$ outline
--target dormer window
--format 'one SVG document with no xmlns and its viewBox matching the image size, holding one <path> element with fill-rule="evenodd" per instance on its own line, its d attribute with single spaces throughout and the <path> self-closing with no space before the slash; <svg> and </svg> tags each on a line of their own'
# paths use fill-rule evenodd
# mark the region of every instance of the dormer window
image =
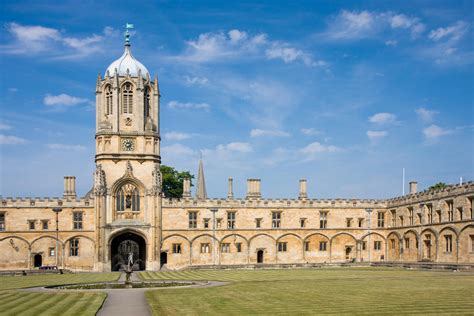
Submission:
<svg viewBox="0 0 474 316">
<path fill-rule="evenodd" d="M 127 83 L 123 86 L 122 97 L 122 112 L 125 114 L 132 114 L 133 112 L 133 94 L 132 85 L 131 83 Z"/>
<path fill-rule="evenodd" d="M 108 85 L 105 90 L 105 114 L 107 115 L 111 115 L 112 113 L 113 96 L 111 87 L 112 86 Z"/>
</svg>

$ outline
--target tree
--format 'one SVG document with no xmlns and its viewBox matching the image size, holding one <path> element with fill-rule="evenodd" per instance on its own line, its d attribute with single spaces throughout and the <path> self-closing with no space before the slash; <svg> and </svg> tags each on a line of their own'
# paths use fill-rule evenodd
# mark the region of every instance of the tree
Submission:
<svg viewBox="0 0 474 316">
<path fill-rule="evenodd" d="M 193 186 L 192 181 L 195 177 L 188 171 L 184 171 L 180 172 L 176 170 L 172 167 L 164 165 L 160 165 L 160 170 L 162 174 L 162 184 L 164 196 L 167 198 L 181 198 L 183 193 L 183 180 L 188 177 L 191 181 L 191 186 Z"/>
<path fill-rule="evenodd" d="M 443 182 L 440 182 L 433 185 L 428 188 L 429 191 L 436 190 L 441 190 L 447 187 L 447 184 Z"/>
</svg>

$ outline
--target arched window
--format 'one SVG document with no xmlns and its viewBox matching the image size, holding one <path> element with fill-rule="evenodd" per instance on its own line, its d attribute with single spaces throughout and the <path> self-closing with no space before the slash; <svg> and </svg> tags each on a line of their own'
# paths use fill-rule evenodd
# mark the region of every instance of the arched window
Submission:
<svg viewBox="0 0 474 316">
<path fill-rule="evenodd" d="M 145 89 L 144 96 L 144 117 L 147 118 L 151 116 L 150 109 L 151 111 L 150 104 L 150 90 L 148 87 Z"/>
<path fill-rule="evenodd" d="M 112 100 L 113 100 L 112 94 L 112 90 L 110 85 L 108 85 L 105 90 L 105 114 L 108 115 L 112 114 L 112 110 L 113 104 Z"/>
<path fill-rule="evenodd" d="M 136 212 L 140 211 L 140 200 L 139 191 L 137 187 L 132 184 L 126 184 L 119 189 L 116 196 L 116 209 L 118 212 L 131 211 Z"/>
<path fill-rule="evenodd" d="M 132 85 L 131 83 L 127 83 L 123 86 L 122 97 L 122 112 L 132 114 L 133 110 L 133 94 Z"/>
</svg>

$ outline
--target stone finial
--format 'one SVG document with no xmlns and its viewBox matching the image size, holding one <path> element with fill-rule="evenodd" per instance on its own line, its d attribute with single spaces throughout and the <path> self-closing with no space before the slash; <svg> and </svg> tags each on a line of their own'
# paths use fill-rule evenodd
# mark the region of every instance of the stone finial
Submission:
<svg viewBox="0 0 474 316">
<path fill-rule="evenodd" d="M 234 198 L 233 189 L 233 178 L 229 178 L 228 181 L 228 193 L 227 197 L 228 199 L 232 199 Z"/>
<path fill-rule="evenodd" d="M 207 199 L 207 196 L 205 182 L 203 164 L 202 159 L 200 159 L 198 173 L 197 181 L 196 194 L 196 198 L 202 200 Z"/>
<path fill-rule="evenodd" d="M 305 179 L 300 179 L 299 182 L 299 199 L 306 199 L 307 197 L 307 180 Z"/>
<path fill-rule="evenodd" d="M 415 181 L 410 181 L 409 184 L 409 192 L 410 194 L 414 194 L 417 193 L 417 182 Z"/>
<path fill-rule="evenodd" d="M 184 178 L 183 181 L 183 192 L 182 196 L 183 198 L 187 198 L 191 197 L 191 180 L 188 178 Z"/>
<path fill-rule="evenodd" d="M 261 198 L 261 180 L 259 179 L 248 179 L 247 182 L 247 198 Z"/>
</svg>

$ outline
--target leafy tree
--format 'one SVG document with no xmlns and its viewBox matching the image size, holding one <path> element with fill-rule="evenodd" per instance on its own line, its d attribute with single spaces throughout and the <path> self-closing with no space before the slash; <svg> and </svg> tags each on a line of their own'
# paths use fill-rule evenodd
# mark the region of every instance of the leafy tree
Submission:
<svg viewBox="0 0 474 316">
<path fill-rule="evenodd" d="M 180 172 L 176 170 L 172 167 L 164 165 L 160 165 L 160 170 L 162 174 L 162 184 L 163 188 L 164 196 L 168 198 L 178 198 L 182 197 L 183 191 L 183 180 L 188 177 L 191 181 L 191 186 L 193 186 L 192 181 L 195 177 L 188 171 L 184 171 Z"/>
<path fill-rule="evenodd" d="M 428 188 L 429 191 L 436 190 L 441 190 L 447 187 L 448 186 L 447 184 L 443 182 L 440 182 L 433 185 Z"/>
</svg>

